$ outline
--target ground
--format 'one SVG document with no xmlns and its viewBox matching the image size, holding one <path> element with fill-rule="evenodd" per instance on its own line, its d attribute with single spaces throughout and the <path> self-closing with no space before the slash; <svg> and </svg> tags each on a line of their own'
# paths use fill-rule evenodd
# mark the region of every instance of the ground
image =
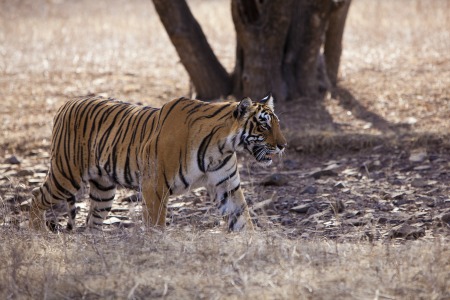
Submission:
<svg viewBox="0 0 450 300">
<path fill-rule="evenodd" d="M 353 1 L 346 28 L 339 86 L 319 101 L 305 100 L 275 105 L 289 143 L 286 153 L 267 168 L 256 166 L 244 154 L 240 158 L 240 170 L 246 197 L 257 229 L 255 233 L 229 234 L 215 208 L 202 188 L 174 199 L 169 204 L 169 225 L 165 233 L 143 229 L 140 222 L 141 204 L 132 192 L 121 188 L 101 236 L 80 231 L 72 234 L 36 234 L 27 230 L 30 190 L 42 183 L 48 168 L 52 118 L 58 107 L 71 97 L 93 93 L 158 106 L 173 98 L 190 95 L 189 79 L 159 21 L 150 1 L 28 1 L 0 3 L 0 94 L 2 99 L 0 133 L 0 241 L 2 290 L 5 296 L 14 297 L 122 298 L 168 297 L 173 298 L 249 298 L 259 295 L 269 298 L 421 298 L 444 299 L 450 297 L 449 235 L 450 231 L 450 41 L 450 4 L 446 1 Z M 231 72 L 234 58 L 234 32 L 228 1 L 189 1 L 190 5 L 222 63 Z M 83 225 L 88 201 L 79 201 L 79 226 Z M 210 11 L 220 11 L 220 19 Z"/>
</svg>

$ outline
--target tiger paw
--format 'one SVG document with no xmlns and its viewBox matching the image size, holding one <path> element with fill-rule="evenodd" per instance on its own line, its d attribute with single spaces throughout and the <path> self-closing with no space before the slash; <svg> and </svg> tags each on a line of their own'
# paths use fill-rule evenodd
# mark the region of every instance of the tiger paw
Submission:
<svg viewBox="0 0 450 300">
<path fill-rule="evenodd" d="M 240 214 L 232 216 L 229 216 L 228 221 L 228 230 L 236 232 L 237 231 L 253 231 L 254 229 L 253 224 L 250 217 L 247 212 L 240 215 Z"/>
</svg>

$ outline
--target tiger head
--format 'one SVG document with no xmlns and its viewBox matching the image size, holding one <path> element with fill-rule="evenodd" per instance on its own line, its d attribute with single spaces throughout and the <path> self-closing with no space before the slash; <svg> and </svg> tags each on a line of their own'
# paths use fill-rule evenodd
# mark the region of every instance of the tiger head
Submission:
<svg viewBox="0 0 450 300">
<path fill-rule="evenodd" d="M 240 122 L 242 130 L 239 135 L 239 144 L 238 146 L 248 151 L 259 162 L 265 165 L 270 165 L 274 155 L 282 153 L 287 145 L 287 142 L 280 129 L 279 120 L 274 111 L 274 100 L 271 94 L 269 94 L 257 102 L 254 102 L 248 97 L 241 100 L 236 109 L 235 116 Z"/>
</svg>

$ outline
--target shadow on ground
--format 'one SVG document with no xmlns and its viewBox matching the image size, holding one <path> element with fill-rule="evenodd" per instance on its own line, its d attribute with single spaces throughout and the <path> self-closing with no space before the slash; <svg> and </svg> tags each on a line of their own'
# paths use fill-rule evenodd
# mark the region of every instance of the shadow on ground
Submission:
<svg viewBox="0 0 450 300">
<path fill-rule="evenodd" d="M 282 122 L 291 149 L 303 153 L 320 153 L 336 151 L 353 151 L 368 150 L 374 147 L 381 146 L 389 148 L 397 148 L 410 149 L 420 147 L 435 149 L 446 152 L 450 151 L 450 133 L 444 132 L 415 131 L 408 123 L 394 123 L 390 122 L 380 115 L 367 109 L 346 87 L 336 87 L 332 92 L 316 100 L 304 98 L 297 101 L 277 104 L 276 111 Z M 371 129 L 366 133 L 354 124 L 341 124 L 335 121 L 334 117 L 327 108 L 326 97 L 336 99 L 339 106 L 343 111 L 351 112 L 354 122 L 362 121 L 370 125 Z"/>
</svg>

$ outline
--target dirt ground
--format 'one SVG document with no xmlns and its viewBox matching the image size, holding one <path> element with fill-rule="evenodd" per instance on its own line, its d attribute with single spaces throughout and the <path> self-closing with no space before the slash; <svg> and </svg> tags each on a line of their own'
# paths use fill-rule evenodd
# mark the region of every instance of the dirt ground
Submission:
<svg viewBox="0 0 450 300">
<path fill-rule="evenodd" d="M 355 1 L 348 21 L 342 63 L 340 88 L 320 101 L 304 99 L 299 103 L 278 103 L 276 108 L 290 142 L 289 150 L 272 168 L 255 168 L 248 158 L 242 161 L 241 172 L 249 203 L 254 206 L 255 220 L 260 226 L 279 226 L 291 234 L 306 237 L 320 235 L 335 238 L 354 238 L 360 235 L 375 239 L 391 235 L 399 225 L 412 224 L 420 236 L 433 236 L 449 228 L 442 226 L 441 216 L 450 210 L 449 183 L 450 86 L 449 17 L 445 2 L 435 3 L 436 18 L 430 19 L 421 0 L 405 8 L 403 2 L 374 4 L 367 1 Z M 43 181 L 47 168 L 52 117 L 59 105 L 71 97 L 91 93 L 113 96 L 124 100 L 158 106 L 171 99 L 189 93 L 188 79 L 150 4 L 144 1 L 126 2 L 118 1 L 114 6 L 58 1 L 49 4 L 27 1 L 17 5 L 3 3 L 2 77 L 1 81 L 2 107 L 1 154 L 3 158 L 1 184 L 2 199 L 14 211 L 26 207 L 30 189 Z M 199 190 L 172 203 L 171 226 L 191 224 L 210 227 L 217 223 L 213 203 L 193 200 L 204 197 L 204 191 Z M 207 18 L 208 4 L 194 1 L 193 8 L 225 65 L 232 68 L 233 33 L 228 14 L 219 20 Z M 396 5 L 418 17 L 396 16 Z M 126 212 L 128 204 L 119 198 L 117 210 Z M 18 222 L 24 221 L 24 216 L 20 213 L 6 218 L 5 222 L 19 218 Z M 361 17 L 362 11 L 371 9 L 377 14 Z M 122 10 L 134 17 L 128 18 L 121 14 Z M 11 157 L 17 157 L 20 163 L 14 164 Z M 226 13 L 226 3 L 221 3 L 221 9 Z M 217 25 L 225 27 L 229 32 L 217 29 Z M 126 213 L 118 219 L 129 220 Z"/>
<path fill-rule="evenodd" d="M 346 26 L 339 88 L 318 101 L 307 99 L 286 103 L 276 103 L 276 109 L 289 143 L 286 153 L 269 168 L 256 166 L 243 154 L 240 159 L 240 170 L 246 197 L 259 232 L 274 232 L 288 239 L 310 241 L 405 243 L 409 240 L 428 241 L 432 243 L 438 239 L 448 248 L 450 225 L 450 1 L 387 1 L 354 0 Z M 63 1 L 0 1 L 0 119 L 0 226 L 16 230 L 26 229 L 31 189 L 42 183 L 48 168 L 52 118 L 58 107 L 71 97 L 95 93 L 137 103 L 158 106 L 175 97 L 189 96 L 189 80 L 152 6 L 151 1 Z M 190 6 L 203 28 L 215 52 L 229 71 L 233 68 L 235 41 L 228 1 L 189 1 Z M 173 199 L 169 204 L 169 228 L 193 233 L 211 230 L 223 230 L 224 224 L 203 188 Z M 132 192 L 122 189 L 118 194 L 111 214 L 105 222 L 105 230 L 140 227 L 141 204 Z M 83 225 L 88 203 L 80 198 L 78 224 Z M 450 298 L 450 287 L 444 284 L 434 299 Z M 394 296 L 414 296 L 414 292 L 404 294 L 391 291 Z M 61 223 L 65 223 L 65 216 L 61 209 Z M 220 18 L 210 11 L 221 11 Z M 450 272 L 449 265 L 442 267 Z"/>
</svg>

